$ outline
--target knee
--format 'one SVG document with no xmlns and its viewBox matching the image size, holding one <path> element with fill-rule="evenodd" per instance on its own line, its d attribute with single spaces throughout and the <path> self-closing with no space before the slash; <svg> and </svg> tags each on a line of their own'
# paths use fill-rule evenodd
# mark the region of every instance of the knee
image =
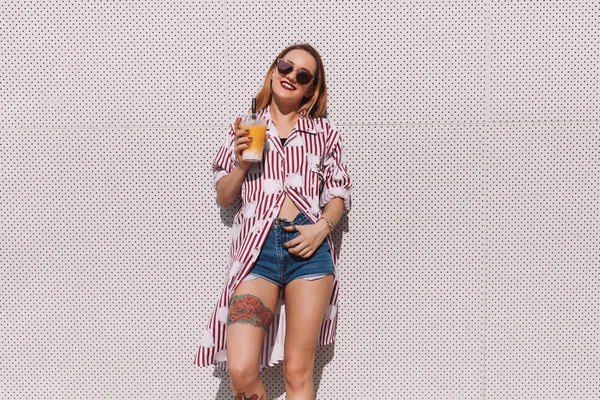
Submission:
<svg viewBox="0 0 600 400">
<path fill-rule="evenodd" d="M 228 365 L 230 378 L 232 387 L 235 389 L 243 390 L 256 384 L 260 379 L 259 369 L 255 362 L 250 360 L 238 359 L 229 360 L 229 357 L 227 363 Z"/>
<path fill-rule="evenodd" d="M 301 388 L 312 383 L 314 366 L 314 355 L 289 356 L 286 353 L 284 361 L 284 370 L 286 385 L 292 388 Z"/>
</svg>

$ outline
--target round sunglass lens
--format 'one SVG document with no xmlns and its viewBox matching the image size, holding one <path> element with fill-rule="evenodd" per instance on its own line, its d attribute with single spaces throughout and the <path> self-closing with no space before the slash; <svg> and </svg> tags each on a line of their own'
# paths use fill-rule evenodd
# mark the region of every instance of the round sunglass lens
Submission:
<svg viewBox="0 0 600 400">
<path fill-rule="evenodd" d="M 292 64 L 289 63 L 283 60 L 280 60 L 278 63 L 278 70 L 281 74 L 285 74 L 286 75 L 292 72 L 293 68 Z"/>
<path fill-rule="evenodd" d="M 308 73 L 304 71 L 300 70 L 302 71 L 298 71 L 296 77 L 299 83 L 303 85 L 307 84 L 312 80 L 312 76 Z"/>
</svg>

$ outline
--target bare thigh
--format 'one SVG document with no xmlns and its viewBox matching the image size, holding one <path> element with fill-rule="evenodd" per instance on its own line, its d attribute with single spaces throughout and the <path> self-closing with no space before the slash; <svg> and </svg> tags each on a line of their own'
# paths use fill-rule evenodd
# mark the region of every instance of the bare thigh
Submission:
<svg viewBox="0 0 600 400">
<path fill-rule="evenodd" d="M 316 345 L 326 308 L 329 303 L 333 282 L 333 275 L 328 275 L 324 277 L 316 280 L 295 279 L 285 286 L 286 332 L 284 354 L 303 357 L 311 357 L 314 353 Z"/>
<path fill-rule="evenodd" d="M 273 319 L 273 314 L 279 295 L 279 287 L 264 279 L 259 278 L 242 282 L 235 291 L 230 302 L 227 326 L 227 359 L 229 363 L 237 363 L 245 365 L 254 364 L 258 366 L 262 344 L 267 331 Z"/>
</svg>

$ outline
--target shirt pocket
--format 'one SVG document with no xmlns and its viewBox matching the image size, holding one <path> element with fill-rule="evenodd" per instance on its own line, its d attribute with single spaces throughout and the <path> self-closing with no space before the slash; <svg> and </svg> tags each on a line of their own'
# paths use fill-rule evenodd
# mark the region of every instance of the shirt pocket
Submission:
<svg viewBox="0 0 600 400">
<path fill-rule="evenodd" d="M 303 193 L 309 197 L 317 197 L 321 191 L 324 183 L 325 172 L 322 165 L 322 159 L 319 155 L 308 152 L 306 152 L 304 157 L 304 161 L 306 165 L 306 169 L 308 172 L 307 181 L 308 179 L 307 186 L 308 188 L 307 193 Z"/>
<path fill-rule="evenodd" d="M 309 166 L 309 176 L 310 180 L 309 191 L 308 195 L 313 197 L 317 196 L 321 193 L 324 183 L 324 177 L 325 175 L 323 170 L 318 166 Z"/>
</svg>

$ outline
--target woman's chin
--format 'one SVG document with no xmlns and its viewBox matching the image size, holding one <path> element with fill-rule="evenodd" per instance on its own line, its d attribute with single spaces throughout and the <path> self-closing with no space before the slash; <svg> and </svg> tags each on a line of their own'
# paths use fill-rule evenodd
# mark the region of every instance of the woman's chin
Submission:
<svg viewBox="0 0 600 400">
<path fill-rule="evenodd" d="M 273 93 L 273 97 L 277 100 L 281 102 L 287 103 L 291 103 L 296 104 L 294 103 L 299 103 L 302 99 L 297 97 L 296 95 L 289 92 L 283 93 L 274 91 Z"/>
</svg>

